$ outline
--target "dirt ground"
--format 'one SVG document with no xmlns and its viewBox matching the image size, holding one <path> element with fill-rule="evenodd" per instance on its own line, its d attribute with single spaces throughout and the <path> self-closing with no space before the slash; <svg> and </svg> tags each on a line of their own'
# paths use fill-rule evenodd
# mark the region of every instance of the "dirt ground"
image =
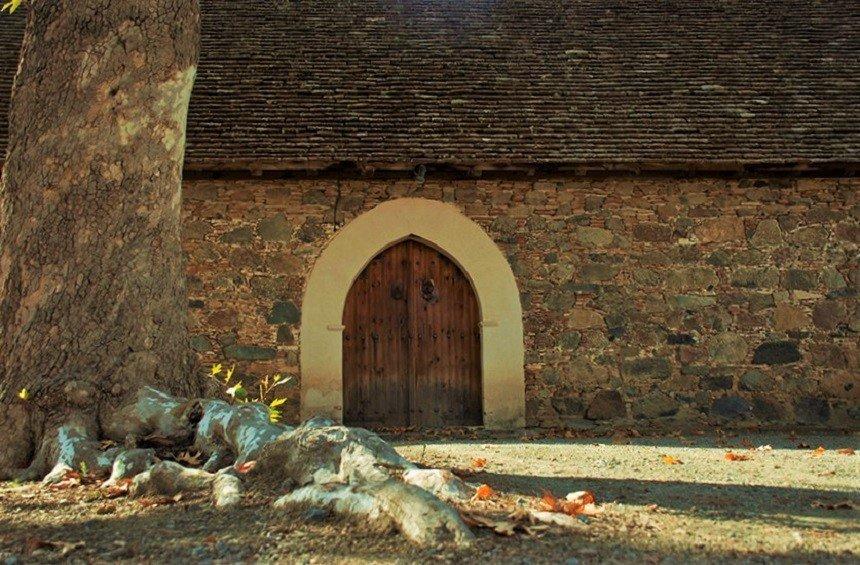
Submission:
<svg viewBox="0 0 860 565">
<path fill-rule="evenodd" d="M 94 486 L 52 491 L 33 485 L 0 484 L 0 564 L 60 561 L 205 562 L 274 561 L 305 563 L 405 562 L 509 563 L 684 562 L 856 562 L 860 557 L 860 524 L 857 507 L 860 498 L 860 458 L 836 450 L 857 447 L 857 435 L 797 436 L 766 434 L 726 437 L 543 439 L 531 434 L 505 439 L 399 439 L 398 450 L 409 459 L 432 467 L 475 468 L 475 459 L 486 459 L 485 466 L 466 480 L 490 485 L 512 504 L 533 505 L 543 490 L 562 496 L 571 491 L 592 490 L 605 513 L 581 520 L 577 529 L 504 537 L 480 529 L 475 547 L 463 551 L 446 546 L 424 549 L 409 546 L 397 533 L 375 534 L 362 523 L 329 516 L 318 509 L 279 511 L 269 508 L 271 497 L 249 494 L 243 506 L 229 511 L 216 511 L 204 497 L 186 496 L 177 501 L 109 499 Z M 728 461 L 725 450 L 751 457 L 744 461 Z M 682 461 L 678 464 L 666 464 L 663 455 Z M 769 444 L 773 450 L 756 450 Z M 819 445 L 827 451 L 813 452 Z"/>
</svg>

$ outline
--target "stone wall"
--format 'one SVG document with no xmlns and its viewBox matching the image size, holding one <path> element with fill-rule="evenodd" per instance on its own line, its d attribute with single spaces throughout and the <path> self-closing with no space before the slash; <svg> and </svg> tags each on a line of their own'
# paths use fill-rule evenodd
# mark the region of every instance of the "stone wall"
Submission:
<svg viewBox="0 0 860 565">
<path fill-rule="evenodd" d="M 297 376 L 287 388 L 287 417 L 298 417 L 299 327 L 304 281 L 316 257 L 339 226 L 386 199 L 407 195 L 453 202 L 490 234 L 509 258 L 522 293 L 525 323 L 527 417 L 529 426 L 719 427 L 856 427 L 860 413 L 860 357 L 858 353 L 860 269 L 858 250 L 860 210 L 857 181 L 844 179 L 722 179 L 616 178 L 604 179 L 549 178 L 529 181 L 465 180 L 446 181 L 382 180 L 197 180 L 185 182 L 185 237 L 195 347 L 205 361 L 235 362 L 247 385 L 266 373 L 291 373 Z"/>
</svg>

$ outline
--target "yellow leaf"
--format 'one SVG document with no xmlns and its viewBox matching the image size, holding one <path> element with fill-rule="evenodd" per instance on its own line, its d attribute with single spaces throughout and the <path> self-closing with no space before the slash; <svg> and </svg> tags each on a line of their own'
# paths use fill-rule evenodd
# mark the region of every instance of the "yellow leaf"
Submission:
<svg viewBox="0 0 860 565">
<path fill-rule="evenodd" d="M 272 408 L 279 406 L 285 403 L 287 399 L 285 398 L 279 398 L 272 400 L 269 406 Z"/>
<path fill-rule="evenodd" d="M 17 395 L 20 399 L 25 401 L 29 400 L 30 396 L 29 392 L 26 388 L 22 388 L 21 391 L 19 391 Z"/>
<path fill-rule="evenodd" d="M 213 376 L 215 376 L 221 373 L 222 369 L 222 364 L 218 363 L 220 364 L 213 364 L 211 368 L 211 373 L 209 373 Z"/>
<path fill-rule="evenodd" d="M 10 14 L 14 12 L 21 4 L 23 0 L 9 0 L 0 8 L 0 12 L 8 10 Z"/>
<path fill-rule="evenodd" d="M 670 465 L 674 465 L 683 464 L 683 462 L 679 459 L 673 456 L 669 455 L 661 455 L 661 459 L 665 464 Z"/>
</svg>

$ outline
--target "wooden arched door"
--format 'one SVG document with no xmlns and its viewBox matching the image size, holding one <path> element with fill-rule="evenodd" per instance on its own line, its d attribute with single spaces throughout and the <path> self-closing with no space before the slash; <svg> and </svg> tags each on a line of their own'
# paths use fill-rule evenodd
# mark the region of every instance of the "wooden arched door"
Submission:
<svg viewBox="0 0 860 565">
<path fill-rule="evenodd" d="M 385 250 L 373 259 L 356 280 L 348 293 L 343 318 L 343 374 L 344 422 L 349 425 L 384 427 L 438 427 L 482 424 L 479 308 L 473 288 L 459 267 L 443 254 L 420 241 L 408 239 Z"/>
</svg>

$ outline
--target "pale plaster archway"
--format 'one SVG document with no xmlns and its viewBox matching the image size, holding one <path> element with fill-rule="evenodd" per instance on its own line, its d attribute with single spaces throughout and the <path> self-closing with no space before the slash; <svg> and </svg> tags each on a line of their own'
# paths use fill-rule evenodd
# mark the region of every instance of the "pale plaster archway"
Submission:
<svg viewBox="0 0 860 565">
<path fill-rule="evenodd" d="M 379 252 L 408 237 L 415 236 L 436 247 L 456 262 L 471 281 L 479 302 L 482 332 L 483 416 L 485 427 L 499 429 L 523 427 L 525 407 L 524 358 L 522 312 L 517 284 L 505 256 L 483 229 L 464 215 L 455 206 L 438 201 L 416 198 L 403 198 L 385 202 L 354 219 L 339 231 L 318 258 L 309 277 L 302 305 L 301 336 L 301 410 L 303 418 L 322 414 L 340 422 L 342 415 L 342 316 L 347 294 L 353 283 L 366 266 Z"/>
</svg>

